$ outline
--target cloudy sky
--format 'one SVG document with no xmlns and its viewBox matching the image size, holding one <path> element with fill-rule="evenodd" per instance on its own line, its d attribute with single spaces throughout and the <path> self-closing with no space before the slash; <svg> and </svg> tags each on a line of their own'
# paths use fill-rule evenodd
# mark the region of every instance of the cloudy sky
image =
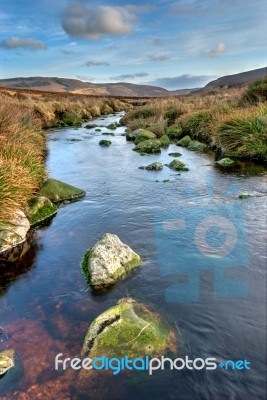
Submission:
<svg viewBox="0 0 267 400">
<path fill-rule="evenodd" d="M 92 0 L 1 0 L 0 17 L 1 30 L 0 49 L 1 64 L 0 69 L 1 78 L 25 76 L 53 76 L 73 78 L 94 82 L 126 82 L 158 85 L 170 89 L 199 87 L 220 76 L 267 66 L 267 26 L 266 22 L 267 8 L 267 0 L 155 0 L 151 2 L 137 0 L 133 1 L 111 0 L 102 1 Z"/>
</svg>

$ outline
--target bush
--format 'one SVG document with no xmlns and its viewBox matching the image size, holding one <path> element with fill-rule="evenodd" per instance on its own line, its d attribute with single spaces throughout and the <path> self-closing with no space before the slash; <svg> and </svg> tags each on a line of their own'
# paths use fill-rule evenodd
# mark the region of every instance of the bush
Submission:
<svg viewBox="0 0 267 400">
<path fill-rule="evenodd" d="M 210 123 L 212 119 L 211 114 L 205 111 L 201 111 L 201 112 L 191 115 L 183 120 L 181 123 L 182 131 L 183 135 L 189 135 L 191 138 L 199 140 L 209 144 L 211 141 L 211 134 L 209 130 L 208 124 Z"/>
<path fill-rule="evenodd" d="M 182 112 L 176 108 L 172 106 L 170 106 L 167 110 L 164 115 L 164 119 L 167 119 L 167 125 L 168 127 L 174 124 L 177 118 L 181 115 L 182 115 Z"/>
<path fill-rule="evenodd" d="M 256 104 L 262 101 L 267 101 L 267 77 L 264 77 L 250 84 L 247 89 L 242 98 L 243 103 Z"/>
<path fill-rule="evenodd" d="M 217 131 L 218 137 L 218 141 L 221 147 L 228 151 L 233 156 L 248 157 L 252 158 L 267 159 L 267 118 L 264 116 L 252 116 L 242 119 L 236 119 L 228 121 L 219 126 Z"/>
</svg>

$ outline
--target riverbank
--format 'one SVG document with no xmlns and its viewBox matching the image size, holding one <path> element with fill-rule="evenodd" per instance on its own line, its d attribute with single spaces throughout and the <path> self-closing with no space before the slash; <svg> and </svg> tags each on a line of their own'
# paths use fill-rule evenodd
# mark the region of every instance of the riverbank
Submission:
<svg viewBox="0 0 267 400">
<path fill-rule="evenodd" d="M 267 102 L 267 77 L 251 84 L 245 89 L 222 90 L 205 93 L 197 93 L 187 96 L 176 97 L 169 99 L 164 98 L 151 100 L 145 105 L 126 114 L 122 121 L 131 131 L 142 128 L 153 132 L 159 138 L 166 135 L 178 145 L 186 147 L 191 143 L 192 150 L 200 151 L 205 148 L 198 143 L 204 143 L 206 147 L 216 152 L 221 157 L 241 158 L 258 160 L 267 162 Z"/>
<path fill-rule="evenodd" d="M 4 223 L 10 220 L 14 214 L 15 210 L 20 210 L 27 214 L 29 202 L 46 178 L 45 162 L 46 150 L 46 139 L 42 131 L 47 128 L 73 126 L 80 127 L 82 122 L 101 115 L 119 111 L 130 107 L 124 100 L 109 98 L 98 98 L 83 96 L 53 95 L 23 93 L 14 91 L 2 90 L 0 94 L 1 98 L 0 111 L 0 223 Z"/>
</svg>

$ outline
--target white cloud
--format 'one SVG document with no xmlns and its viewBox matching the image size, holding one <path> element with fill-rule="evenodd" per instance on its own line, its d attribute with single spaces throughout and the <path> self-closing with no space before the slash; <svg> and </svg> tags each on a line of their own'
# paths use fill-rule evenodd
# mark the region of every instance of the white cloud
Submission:
<svg viewBox="0 0 267 400">
<path fill-rule="evenodd" d="M 203 55 L 211 57 L 216 57 L 221 55 L 225 53 L 226 51 L 226 45 L 223 43 L 218 43 L 214 48 L 209 51 L 203 51 L 202 50 L 201 55 Z"/>
<path fill-rule="evenodd" d="M 63 28 L 68 35 L 72 37 L 77 37 L 87 39 L 97 39 L 106 35 L 123 35 L 132 33 L 133 31 L 132 23 L 137 20 L 137 13 L 147 11 L 145 6 L 141 7 L 128 5 L 129 6 L 120 7 L 100 6 L 97 8 L 88 7 L 82 4 L 70 4 L 62 15 L 61 20 Z"/>
<path fill-rule="evenodd" d="M 122 74 L 114 77 L 110 77 L 111 80 L 119 81 L 120 80 L 125 81 L 123 80 L 132 79 L 143 77 L 145 77 L 149 76 L 149 74 L 145 72 L 139 72 L 141 73 L 129 74 Z"/>
<path fill-rule="evenodd" d="M 0 44 L 0 47 L 8 49 L 13 49 L 22 48 L 26 50 L 42 50 L 47 49 L 47 47 L 42 41 L 29 38 L 24 38 L 12 37 L 2 41 Z"/>
<path fill-rule="evenodd" d="M 105 62 L 94 60 L 88 60 L 90 61 L 86 62 L 86 66 L 90 67 L 95 66 L 109 66 L 111 65 L 107 62 Z"/>
</svg>

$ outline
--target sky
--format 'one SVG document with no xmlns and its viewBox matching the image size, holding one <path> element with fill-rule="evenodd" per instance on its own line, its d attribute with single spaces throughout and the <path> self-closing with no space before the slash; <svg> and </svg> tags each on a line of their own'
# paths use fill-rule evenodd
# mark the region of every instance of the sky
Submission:
<svg viewBox="0 0 267 400">
<path fill-rule="evenodd" d="M 200 87 L 221 76 L 267 66 L 267 0 L 154 0 L 153 2 L 139 1 L 106 0 L 105 2 L 94 0 L 0 0 L 0 78 L 39 76 L 73 78 L 94 83 L 125 82 L 160 86 L 171 90 Z"/>
</svg>

